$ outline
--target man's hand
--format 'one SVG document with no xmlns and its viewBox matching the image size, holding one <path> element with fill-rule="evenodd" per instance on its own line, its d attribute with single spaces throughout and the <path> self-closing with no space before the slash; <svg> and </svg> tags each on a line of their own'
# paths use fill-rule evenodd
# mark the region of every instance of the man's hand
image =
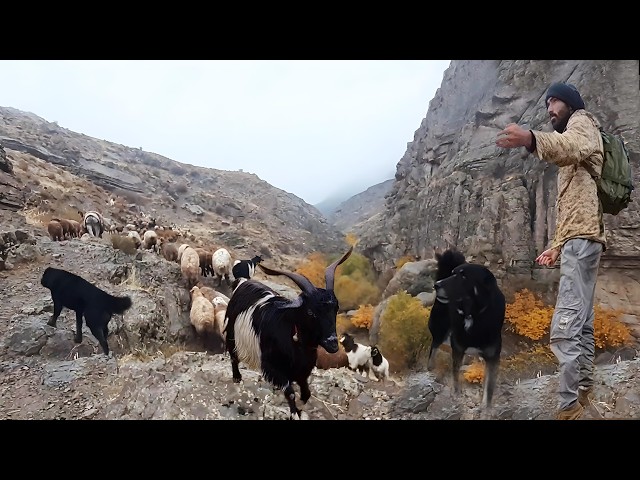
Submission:
<svg viewBox="0 0 640 480">
<path fill-rule="evenodd" d="M 524 129 L 516 124 L 513 123 L 506 126 L 507 127 L 498 133 L 498 137 L 495 143 L 498 147 L 507 148 L 526 147 L 527 149 L 531 149 L 532 139 L 531 131 Z"/>
<path fill-rule="evenodd" d="M 535 260 L 539 265 L 548 266 L 552 266 L 555 264 L 560 253 L 560 250 L 557 248 L 550 248 L 541 253 Z"/>
</svg>

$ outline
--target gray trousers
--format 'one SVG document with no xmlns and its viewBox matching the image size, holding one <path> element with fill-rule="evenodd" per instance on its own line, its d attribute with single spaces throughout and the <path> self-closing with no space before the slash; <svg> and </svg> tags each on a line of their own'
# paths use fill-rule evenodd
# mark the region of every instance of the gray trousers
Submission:
<svg viewBox="0 0 640 480">
<path fill-rule="evenodd" d="M 594 295 L 599 263 L 603 247 L 601 243 L 584 239 L 571 239 L 564 244 L 561 253 L 560 279 L 558 295 L 550 329 L 550 347 L 559 362 L 559 409 L 565 409 L 578 400 L 578 386 L 589 387 L 593 385 L 593 371 L 595 347 L 594 334 Z"/>
</svg>

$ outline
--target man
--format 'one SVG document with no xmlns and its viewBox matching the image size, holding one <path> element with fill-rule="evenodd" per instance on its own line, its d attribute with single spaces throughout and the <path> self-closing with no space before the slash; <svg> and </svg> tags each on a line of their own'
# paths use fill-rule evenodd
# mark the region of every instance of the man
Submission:
<svg viewBox="0 0 640 480">
<path fill-rule="evenodd" d="M 553 83 L 547 91 L 545 102 L 554 132 L 549 133 L 524 129 L 515 124 L 510 124 L 498 134 L 496 145 L 503 148 L 524 147 L 539 158 L 558 166 L 555 234 L 551 246 L 535 259 L 538 264 L 551 267 L 561 255 L 560 280 L 556 304 L 550 327 L 550 346 L 559 363 L 559 408 L 556 419 L 578 419 L 589 402 L 593 383 L 593 366 L 595 346 L 593 329 L 594 321 L 593 305 L 597 273 L 601 254 L 606 248 L 606 237 L 602 209 L 592 175 L 601 175 L 603 161 L 603 144 L 597 119 L 585 109 L 584 102 L 575 86 L 565 83 Z"/>
</svg>

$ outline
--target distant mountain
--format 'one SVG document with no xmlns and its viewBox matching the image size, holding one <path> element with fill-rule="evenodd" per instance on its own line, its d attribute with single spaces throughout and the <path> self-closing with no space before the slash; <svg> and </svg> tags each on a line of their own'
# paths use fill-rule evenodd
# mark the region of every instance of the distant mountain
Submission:
<svg viewBox="0 0 640 480">
<path fill-rule="evenodd" d="M 329 197 L 313 206 L 317 209 L 326 217 L 329 218 L 343 202 L 347 200 L 351 197 L 351 193 L 347 194 L 342 192 L 341 193 L 337 193 Z"/>
<path fill-rule="evenodd" d="M 388 179 L 388 180 L 370 187 L 364 191 L 353 196 L 345 200 L 327 213 L 320 211 L 325 215 L 332 226 L 344 233 L 348 233 L 353 230 L 359 224 L 369 219 L 376 214 L 382 212 L 385 202 L 385 197 L 392 187 L 394 179 Z"/>
</svg>

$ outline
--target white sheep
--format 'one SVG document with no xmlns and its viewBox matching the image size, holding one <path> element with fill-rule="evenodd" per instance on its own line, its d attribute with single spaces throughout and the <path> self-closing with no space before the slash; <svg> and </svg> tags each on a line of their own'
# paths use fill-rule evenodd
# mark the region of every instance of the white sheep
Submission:
<svg viewBox="0 0 640 480">
<path fill-rule="evenodd" d="M 181 262 L 182 255 L 186 248 L 190 246 L 189 244 L 183 243 L 178 248 L 178 262 Z"/>
<path fill-rule="evenodd" d="M 214 298 L 221 297 L 224 301 L 227 305 L 229 301 L 229 297 L 221 293 L 213 288 L 205 286 L 201 283 L 199 283 L 198 286 L 203 295 L 210 301 L 213 302 Z"/>
<path fill-rule="evenodd" d="M 212 255 L 212 265 L 214 276 L 219 279 L 218 286 L 221 286 L 223 277 L 225 278 L 228 287 L 231 285 L 230 276 L 232 272 L 232 259 L 230 253 L 224 248 L 218 248 Z"/>
<path fill-rule="evenodd" d="M 226 315 L 228 300 L 226 300 L 220 296 L 218 296 L 213 298 L 212 303 L 214 307 L 215 313 L 215 322 L 216 330 L 220 337 L 222 341 L 223 350 L 224 350 L 225 342 Z"/>
<path fill-rule="evenodd" d="M 190 322 L 195 328 L 198 335 L 205 336 L 209 333 L 217 333 L 215 310 L 214 305 L 204 297 L 197 286 L 193 286 L 190 291 L 191 297 Z"/>
<path fill-rule="evenodd" d="M 157 233 L 153 230 L 148 230 L 144 232 L 142 240 L 142 245 L 144 249 L 150 249 L 157 253 L 158 249 L 158 237 Z"/>
<path fill-rule="evenodd" d="M 183 251 L 180 262 L 180 266 L 183 278 L 187 281 L 187 288 L 190 289 L 197 284 L 200 279 L 200 261 L 198 253 L 191 247 L 187 245 L 187 248 Z"/>
<path fill-rule="evenodd" d="M 129 231 L 127 236 L 133 238 L 136 245 L 136 249 L 140 247 L 142 243 L 142 239 L 137 231 L 133 230 L 135 231 Z"/>
</svg>

